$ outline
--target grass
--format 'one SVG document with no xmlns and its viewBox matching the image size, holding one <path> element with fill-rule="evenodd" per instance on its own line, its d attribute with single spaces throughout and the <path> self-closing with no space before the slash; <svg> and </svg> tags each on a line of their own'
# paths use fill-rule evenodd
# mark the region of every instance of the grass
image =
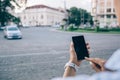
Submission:
<svg viewBox="0 0 120 80">
<path fill-rule="evenodd" d="M 82 28 L 80 29 L 76 29 L 70 30 L 72 29 L 68 30 L 70 29 L 66 30 L 70 32 L 76 32 L 87 33 L 99 33 L 103 34 L 101 33 L 106 34 L 120 34 L 120 28 L 116 29 L 117 30 L 113 29 L 101 29 L 97 32 L 94 30 L 96 29 L 87 28 L 83 28 L 85 29 Z M 62 31 L 64 30 L 62 29 L 61 29 Z"/>
</svg>

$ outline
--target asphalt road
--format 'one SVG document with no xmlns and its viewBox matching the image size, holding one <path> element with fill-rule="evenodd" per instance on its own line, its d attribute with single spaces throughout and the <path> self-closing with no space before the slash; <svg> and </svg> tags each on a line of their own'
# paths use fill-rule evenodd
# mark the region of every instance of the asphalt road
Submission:
<svg viewBox="0 0 120 80">
<path fill-rule="evenodd" d="M 51 78 L 58 77 L 62 77 L 64 70 L 64 66 L 67 61 L 68 61 L 69 57 L 69 45 L 71 41 L 71 37 L 74 35 L 79 35 L 83 34 L 85 36 L 86 42 L 89 42 L 91 47 L 91 52 L 90 56 L 93 57 L 99 57 L 104 59 L 108 59 L 112 54 L 113 52 L 119 48 L 120 48 L 120 35 L 118 34 L 103 34 L 83 33 L 77 33 L 65 32 L 57 31 L 52 28 L 42 28 L 38 27 L 40 28 L 22 28 L 21 30 L 23 34 L 23 39 L 18 39 L 10 40 L 4 39 L 2 30 L 1 32 L 0 30 L 0 80 L 50 80 Z M 84 61 L 83 61 L 77 74 L 85 74 L 92 75 L 94 72 L 91 68 L 88 62 Z"/>
</svg>

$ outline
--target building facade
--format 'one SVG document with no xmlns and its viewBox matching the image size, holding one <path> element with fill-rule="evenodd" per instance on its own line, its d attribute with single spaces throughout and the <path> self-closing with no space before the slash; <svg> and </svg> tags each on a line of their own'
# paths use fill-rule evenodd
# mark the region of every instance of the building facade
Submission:
<svg viewBox="0 0 120 80">
<path fill-rule="evenodd" d="M 115 13 L 114 5 L 114 1 L 113 3 L 114 0 L 92 0 L 92 13 L 95 24 L 99 24 L 100 27 L 117 27 L 118 23 Z"/>
<path fill-rule="evenodd" d="M 63 22 L 64 17 L 65 19 L 65 12 L 61 9 L 57 9 L 53 8 L 43 5 L 34 5 L 36 6 L 31 6 L 26 8 L 22 13 L 16 13 L 15 15 L 21 19 L 21 24 L 24 26 L 46 26 L 61 25 Z"/>
</svg>

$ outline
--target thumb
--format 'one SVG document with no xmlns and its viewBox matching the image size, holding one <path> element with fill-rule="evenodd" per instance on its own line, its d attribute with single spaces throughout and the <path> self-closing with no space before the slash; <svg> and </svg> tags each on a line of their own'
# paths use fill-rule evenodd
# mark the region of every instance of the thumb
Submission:
<svg viewBox="0 0 120 80">
<path fill-rule="evenodd" d="M 85 60 L 92 62 L 94 60 L 91 58 L 85 57 Z"/>
<path fill-rule="evenodd" d="M 96 67 L 96 65 L 94 63 L 90 62 L 90 64 L 95 71 L 98 72 L 100 71 L 100 68 Z"/>
</svg>

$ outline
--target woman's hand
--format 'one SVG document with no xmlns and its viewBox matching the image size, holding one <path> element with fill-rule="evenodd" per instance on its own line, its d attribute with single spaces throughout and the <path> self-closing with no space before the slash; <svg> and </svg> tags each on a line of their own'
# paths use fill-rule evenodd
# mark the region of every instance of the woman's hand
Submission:
<svg viewBox="0 0 120 80">
<path fill-rule="evenodd" d="M 81 66 L 80 65 L 82 61 L 83 60 L 78 61 L 77 58 L 77 57 L 76 53 L 74 49 L 74 45 L 73 42 L 71 42 L 70 47 L 70 58 L 69 62 L 75 63 L 77 66 Z M 90 48 L 88 43 L 86 44 L 88 51 L 88 53 Z"/>
<path fill-rule="evenodd" d="M 100 72 L 105 70 L 104 65 L 106 61 L 102 59 L 98 58 L 85 58 L 88 62 L 89 60 L 92 67 L 96 72 Z"/>
</svg>

